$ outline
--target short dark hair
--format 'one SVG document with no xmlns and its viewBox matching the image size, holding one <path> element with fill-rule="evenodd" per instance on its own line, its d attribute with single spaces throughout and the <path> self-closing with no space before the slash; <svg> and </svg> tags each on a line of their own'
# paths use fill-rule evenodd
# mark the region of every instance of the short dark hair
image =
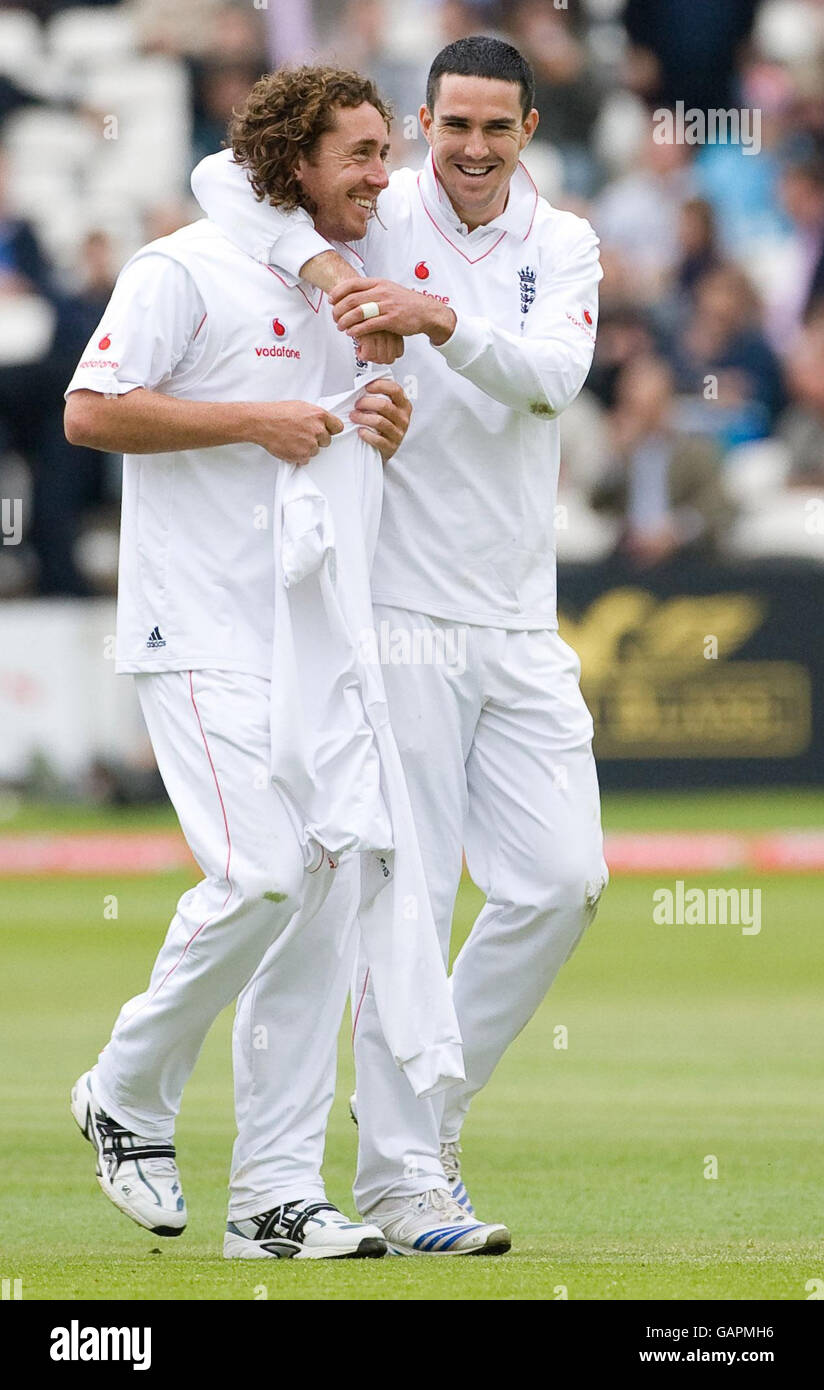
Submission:
<svg viewBox="0 0 824 1390">
<path fill-rule="evenodd" d="M 447 45 L 436 56 L 427 75 L 426 101 L 429 111 L 433 113 L 441 76 L 447 74 L 482 77 L 516 83 L 520 85 L 522 117 L 525 117 L 534 106 L 534 75 L 530 64 L 514 46 L 493 37 L 476 35 L 460 39 Z"/>
</svg>

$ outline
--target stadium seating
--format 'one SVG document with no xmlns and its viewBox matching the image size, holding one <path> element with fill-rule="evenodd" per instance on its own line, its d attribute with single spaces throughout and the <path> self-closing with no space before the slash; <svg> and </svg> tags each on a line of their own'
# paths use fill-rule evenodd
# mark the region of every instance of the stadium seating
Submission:
<svg viewBox="0 0 824 1390">
<path fill-rule="evenodd" d="M 54 105 L 20 110 L 6 123 L 4 144 L 8 155 L 11 198 L 17 211 L 32 221 L 45 248 L 60 270 L 70 271 L 86 232 L 98 226 L 110 234 L 125 258 L 144 240 L 144 217 L 153 207 L 186 194 L 190 138 L 189 79 L 184 65 L 175 58 L 141 54 L 135 47 L 135 22 L 129 6 L 110 9 L 72 8 L 58 14 L 47 28 L 44 46 L 34 17 L 19 11 L 0 12 L 0 66 L 43 94 L 48 92 L 75 105 L 74 113 Z"/>
<path fill-rule="evenodd" d="M 2 9 L 0 13 L 0 72 L 14 78 L 26 80 L 33 72 L 42 58 L 42 43 L 40 26 L 34 16 L 24 10 Z"/>
<path fill-rule="evenodd" d="M 78 7 L 68 9 L 57 14 L 48 26 L 48 45 L 56 60 L 66 69 L 81 73 L 123 59 L 134 51 L 136 39 L 135 20 L 129 5 L 119 5 L 111 8 Z"/>
</svg>

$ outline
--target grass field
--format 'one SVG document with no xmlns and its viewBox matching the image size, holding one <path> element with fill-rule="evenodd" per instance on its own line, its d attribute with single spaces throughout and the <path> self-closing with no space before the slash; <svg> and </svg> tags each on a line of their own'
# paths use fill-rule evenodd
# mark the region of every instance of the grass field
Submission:
<svg viewBox="0 0 824 1390">
<path fill-rule="evenodd" d="M 190 1210 L 190 1226 L 179 1241 L 161 1241 L 124 1219 L 98 1194 L 91 1156 L 68 1114 L 68 1089 L 104 1042 L 122 1000 L 141 989 L 177 896 L 192 881 L 183 874 L 150 878 L 10 880 L 0 883 L 2 966 L 1 1275 L 22 1280 L 26 1299 L 582 1299 L 806 1299 L 806 1281 L 824 1278 L 821 1202 L 821 984 L 824 968 L 821 883 L 810 876 L 689 878 L 689 886 L 762 888 L 761 934 L 746 936 L 733 926 L 657 926 L 652 921 L 652 893 L 671 879 L 629 878 L 612 882 L 594 925 L 529 1028 L 521 1035 L 474 1106 L 464 1136 L 464 1172 L 480 1214 L 507 1221 L 513 1232 L 513 1253 L 498 1260 L 385 1260 L 377 1262 L 227 1264 L 220 1255 L 232 1122 L 228 1012 L 213 1029 L 186 1093 L 178 1131 L 178 1154 Z M 811 793 L 609 797 L 603 814 L 608 829 L 743 829 L 822 825 L 822 799 Z M 325 1165 L 329 1195 L 348 1209 L 356 1140 L 345 1103 L 352 1085 L 351 1055 L 344 1034 Z M 114 815 L 25 808 L 5 821 L 10 829 L 117 827 Z M 458 902 L 456 946 L 480 906 L 478 893 L 467 881 Z M 167 823 L 165 812 L 125 817 L 128 825 Z M 117 895 L 118 920 L 104 919 L 104 895 Z M 555 1048 L 557 1025 L 568 1029 L 568 1048 Z M 717 1158 L 718 1178 L 707 1178 L 710 1156 Z"/>
</svg>

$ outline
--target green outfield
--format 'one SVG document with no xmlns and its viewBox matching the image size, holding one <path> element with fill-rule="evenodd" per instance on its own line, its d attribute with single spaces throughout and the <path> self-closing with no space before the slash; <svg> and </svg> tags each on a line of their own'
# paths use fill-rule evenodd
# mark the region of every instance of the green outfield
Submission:
<svg viewBox="0 0 824 1390">
<path fill-rule="evenodd" d="M 689 875 L 689 886 L 762 889 L 762 930 L 746 936 L 735 926 L 662 926 L 652 922 L 653 890 L 672 886 L 672 876 L 618 879 L 611 884 L 595 924 L 530 1027 L 522 1034 L 473 1108 L 464 1138 L 464 1173 L 480 1215 L 510 1224 L 512 1254 L 498 1259 L 224 1263 L 220 1254 L 232 1121 L 228 1011 L 213 1029 L 187 1091 L 178 1131 L 178 1153 L 191 1221 L 182 1239 L 164 1241 L 138 1229 L 105 1201 L 94 1182 L 92 1154 L 69 1118 L 67 1091 L 104 1042 L 121 1001 L 142 988 L 177 895 L 192 881 L 182 874 L 143 878 L 23 879 L 0 882 L 2 1028 L 2 1230 L 0 1276 L 22 1280 L 23 1298 L 164 1299 L 805 1299 L 824 1274 L 821 1204 L 821 985 L 824 969 L 821 881 L 811 876 Z M 808 793 L 751 793 L 608 797 L 604 809 L 608 829 L 752 829 L 823 824 L 821 797 Z M 352 1085 L 351 1057 L 345 1033 L 325 1164 L 329 1195 L 348 1209 L 356 1140 L 345 1104 Z M 167 823 L 162 813 L 127 818 L 34 808 L 6 820 L 12 830 Z M 479 907 L 479 895 L 467 881 L 460 892 L 456 938 L 459 943 Z M 111 894 L 117 898 L 117 920 L 103 913 Z"/>
</svg>

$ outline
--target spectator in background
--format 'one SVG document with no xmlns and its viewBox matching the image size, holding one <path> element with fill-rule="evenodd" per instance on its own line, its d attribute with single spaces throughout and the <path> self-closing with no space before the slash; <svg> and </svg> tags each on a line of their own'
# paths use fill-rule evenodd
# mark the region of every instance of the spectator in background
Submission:
<svg viewBox="0 0 824 1390">
<path fill-rule="evenodd" d="M 618 382 L 625 365 L 639 357 L 651 357 L 655 351 L 655 337 L 649 316 L 630 303 L 629 299 L 612 300 L 607 292 L 611 281 L 609 268 L 605 266 L 601 311 L 599 317 L 599 328 L 593 364 L 587 382 L 587 389 L 608 409 L 615 405 Z"/>
<path fill-rule="evenodd" d="M 741 103 L 751 114 L 740 121 L 741 142 L 709 141 L 697 148 L 694 169 L 698 193 L 712 203 L 725 256 L 741 260 L 750 255 L 763 255 L 764 248 L 783 243 L 788 233 L 788 226 L 777 196 L 781 170 L 780 147 L 785 138 L 793 89 L 791 74 L 783 69 L 767 69 L 753 65 L 742 74 Z"/>
<path fill-rule="evenodd" d="M 805 147 L 787 160 L 780 186 L 782 202 L 793 223 L 799 270 L 792 293 L 788 294 L 781 306 L 776 329 L 780 345 L 786 348 L 790 347 L 804 320 L 824 300 L 824 146 L 820 147 L 805 143 Z"/>
<path fill-rule="evenodd" d="M 727 446 L 768 436 L 785 401 L 780 364 L 767 341 L 761 325 L 761 304 L 749 279 L 739 267 L 725 264 L 705 274 L 697 283 L 693 311 L 674 350 L 680 391 L 693 396 L 697 407 L 694 417 L 696 426 L 717 437 Z"/>
<path fill-rule="evenodd" d="M 246 60 L 257 64 L 259 70 L 266 71 L 265 29 L 261 9 L 254 8 L 243 0 L 233 3 L 220 3 L 212 10 L 208 25 L 208 50 L 214 58 L 222 58 L 229 62 Z"/>
<path fill-rule="evenodd" d="M 193 87 L 193 123 L 191 159 L 194 165 L 206 156 L 220 150 L 226 142 L 228 126 L 234 109 L 239 107 L 253 84 L 264 71 L 259 61 L 240 59 L 226 61 L 217 57 L 208 57 L 196 63 Z"/>
<path fill-rule="evenodd" d="M 56 326 L 50 349 L 40 365 L 39 378 L 40 413 L 38 448 L 33 467 L 33 507 L 31 539 L 38 558 L 38 591 L 44 594 L 69 593 L 81 596 L 90 592 L 89 583 L 76 564 L 75 548 L 85 511 L 105 500 L 105 455 L 93 450 L 86 450 L 67 443 L 62 424 L 63 391 L 111 295 L 117 272 L 117 257 L 107 234 L 93 229 L 83 239 L 76 279 L 78 288 L 69 293 L 54 292 L 51 299 L 56 312 Z"/>
<path fill-rule="evenodd" d="M 675 281 L 677 294 L 684 302 L 693 302 L 698 281 L 721 264 L 721 257 L 718 249 L 716 228 L 712 207 L 704 198 L 692 198 L 682 206 L 678 227 L 679 262 L 676 267 Z"/>
<path fill-rule="evenodd" d="M 485 34 L 509 41 L 508 34 L 498 27 L 501 21 L 501 7 L 497 0 L 442 0 L 437 4 L 438 22 L 438 36 L 433 47 L 446 45 L 461 38 L 476 34 Z"/>
<path fill-rule="evenodd" d="M 170 0 L 136 0 L 133 9 L 140 45 L 145 52 L 166 54 L 174 57 L 197 56 L 211 45 L 211 24 L 215 12 L 222 0 Z"/>
<path fill-rule="evenodd" d="M 780 419 L 778 433 L 787 448 L 790 471 L 788 480 L 790 484 L 824 485 L 824 305 L 819 305 L 811 314 L 796 342 L 787 362 L 787 381 L 790 403 Z"/>
<path fill-rule="evenodd" d="M 33 228 L 29 222 L 13 215 L 9 210 L 6 199 L 5 164 L 0 151 L 0 295 L 33 292 L 47 293 L 50 280 L 50 271 Z"/>
<path fill-rule="evenodd" d="M 20 399 L 36 390 L 39 377 L 39 359 L 47 348 L 53 329 L 53 318 L 43 293 L 49 281 L 49 272 L 35 231 L 28 222 L 13 215 L 7 204 L 5 160 L 0 150 L 0 472 L 6 497 L 6 466 L 11 463 L 13 475 L 20 476 L 13 455 L 24 461 L 32 443 L 27 438 L 28 417 Z M 17 588 L 26 583 L 32 571 L 32 557 L 25 544 L 30 540 L 30 488 L 26 485 L 30 468 L 21 469 L 25 480 L 16 484 L 16 493 L 22 493 L 23 513 L 23 545 L 11 555 L 4 551 L 3 561 L 13 560 L 11 587 Z M 3 588 L 9 583 L 8 572 L 3 570 Z"/>
<path fill-rule="evenodd" d="M 49 361 L 57 386 L 65 385 L 67 367 L 70 375 L 99 321 L 102 312 L 109 300 L 117 277 L 117 257 L 108 235 L 100 230 L 90 230 L 82 241 L 76 278 L 78 287 L 69 293 L 57 293 L 52 297 L 57 311 L 57 327 Z"/>
<path fill-rule="evenodd" d="M 198 55 L 188 58 L 192 96 L 192 163 L 223 148 L 233 110 L 244 102 L 252 85 L 268 67 L 265 30 L 261 21 L 261 11 L 246 5 L 222 4 L 208 12 L 207 28 L 208 41 Z"/>
<path fill-rule="evenodd" d="M 348 0 L 341 17 L 341 22 L 332 44 L 337 61 L 372 78 L 394 107 L 396 122 L 396 136 L 404 145 L 404 118 L 411 116 L 417 117 L 426 83 L 428 65 L 391 55 L 388 7 L 385 0 Z M 401 156 L 405 163 L 410 152 L 407 144 Z M 421 137 L 421 158 L 426 147 Z"/>
<path fill-rule="evenodd" d="M 629 85 L 653 106 L 671 106 L 682 100 L 686 108 L 725 109 L 737 105 L 740 99 L 737 70 L 737 62 L 752 28 L 759 0 L 691 0 L 687 6 L 683 0 L 627 0 L 624 21 L 630 43 L 627 77 Z"/>
<path fill-rule="evenodd" d="M 109 296 L 114 277 L 111 252 L 106 241 L 95 234 L 86 239 L 79 277 L 82 290 L 69 296 L 59 291 L 32 227 L 8 215 L 0 164 L 0 451 L 13 450 L 28 466 L 31 476 L 32 509 L 24 527 L 24 540 L 32 546 L 37 560 L 37 590 L 42 594 L 88 594 L 89 587 L 75 565 L 74 546 L 83 509 L 99 496 L 102 463 L 99 456 L 67 444 L 63 429 L 63 387 Z M 3 300 L 15 301 L 9 336 L 4 333 Z"/>
<path fill-rule="evenodd" d="M 683 204 L 678 223 L 678 258 L 673 270 L 672 281 L 667 292 L 653 308 L 654 319 L 660 330 L 671 339 L 680 334 L 694 309 L 697 287 L 702 278 L 722 264 L 722 259 L 717 243 L 716 225 L 711 205 L 703 198 L 692 198 Z"/>
<path fill-rule="evenodd" d="M 818 52 L 811 51 L 807 62 L 792 69 L 792 93 L 788 120 L 789 128 L 807 137 L 820 147 L 824 144 L 824 5 L 818 0 L 819 18 L 819 29 Z"/>
<path fill-rule="evenodd" d="M 595 510 L 620 516 L 624 521 L 617 552 L 638 568 L 649 568 L 688 554 L 713 552 L 717 539 L 730 520 L 731 510 L 721 480 L 722 457 L 718 446 L 707 438 L 687 434 L 677 429 L 673 371 L 661 357 L 638 356 L 622 368 L 617 385 L 616 406 L 611 418 L 611 462 L 592 493 L 591 504 Z"/>
<path fill-rule="evenodd" d="M 565 190 L 574 195 L 591 197 L 598 180 L 598 169 L 590 149 L 590 143 L 603 95 L 584 43 L 574 32 L 568 11 L 551 8 L 542 0 L 523 0 L 511 15 L 510 26 L 514 42 L 532 64 L 535 76 L 535 106 L 540 114 L 539 138 L 550 142 L 560 153 L 563 163 Z"/>
<path fill-rule="evenodd" d="M 650 128 L 639 155 L 638 166 L 609 184 L 595 201 L 591 219 L 607 252 L 620 257 L 629 268 L 637 301 L 648 304 L 656 300 L 670 281 L 678 258 L 678 223 L 684 203 L 696 193 L 688 146 L 675 143 L 657 143 Z"/>
</svg>

